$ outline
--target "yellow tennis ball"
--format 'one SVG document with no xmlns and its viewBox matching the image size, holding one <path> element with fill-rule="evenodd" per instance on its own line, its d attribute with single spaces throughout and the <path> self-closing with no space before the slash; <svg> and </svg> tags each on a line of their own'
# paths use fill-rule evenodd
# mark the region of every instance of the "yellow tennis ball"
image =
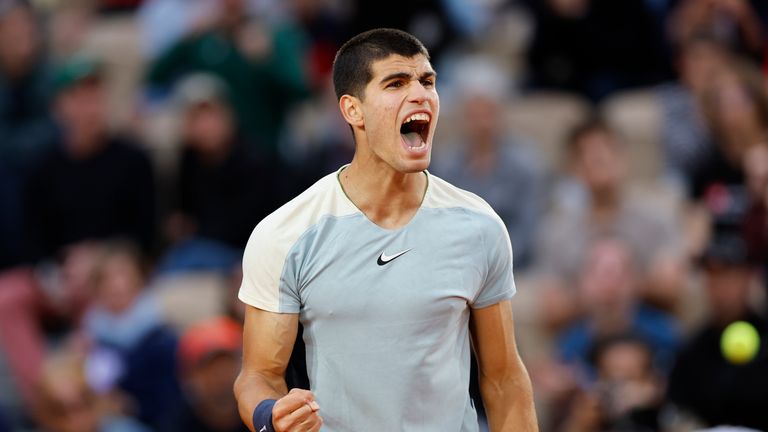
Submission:
<svg viewBox="0 0 768 432">
<path fill-rule="evenodd" d="M 720 343 L 722 353 L 727 360 L 734 364 L 744 364 L 750 362 L 756 355 L 760 346 L 760 337 L 754 326 L 747 322 L 743 321 L 736 321 L 727 326 L 722 334 Z"/>
</svg>

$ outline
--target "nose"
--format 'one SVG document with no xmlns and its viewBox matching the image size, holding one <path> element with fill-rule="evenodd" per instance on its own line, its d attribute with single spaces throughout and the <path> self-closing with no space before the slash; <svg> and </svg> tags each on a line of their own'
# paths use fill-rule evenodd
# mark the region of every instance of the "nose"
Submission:
<svg viewBox="0 0 768 432">
<path fill-rule="evenodd" d="M 409 100 L 414 103 L 421 104 L 432 101 L 436 98 L 436 93 L 433 88 L 428 87 L 424 84 L 418 81 L 415 81 L 411 88 L 409 95 Z"/>
</svg>

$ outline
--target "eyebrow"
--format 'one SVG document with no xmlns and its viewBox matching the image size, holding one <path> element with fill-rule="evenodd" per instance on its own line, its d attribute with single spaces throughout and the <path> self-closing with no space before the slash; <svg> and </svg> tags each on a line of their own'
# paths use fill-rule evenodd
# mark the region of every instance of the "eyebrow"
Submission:
<svg viewBox="0 0 768 432">
<path fill-rule="evenodd" d="M 404 72 L 397 72 L 388 75 L 383 78 L 380 82 L 381 84 L 397 79 L 409 79 L 413 76 L 411 74 Z M 419 81 L 427 78 L 436 78 L 437 76 L 436 72 L 432 71 L 427 71 L 419 76 Z"/>
</svg>

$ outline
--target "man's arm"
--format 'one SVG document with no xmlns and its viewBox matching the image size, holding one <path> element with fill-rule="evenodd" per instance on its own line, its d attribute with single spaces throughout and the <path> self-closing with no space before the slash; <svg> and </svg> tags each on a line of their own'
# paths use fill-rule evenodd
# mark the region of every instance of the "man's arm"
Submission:
<svg viewBox="0 0 768 432">
<path fill-rule="evenodd" d="M 292 389 L 289 394 L 284 377 L 285 371 L 292 352 L 298 329 L 298 315 L 274 313 L 247 306 L 245 317 L 243 348 L 243 362 L 241 371 L 234 385 L 234 391 L 242 421 L 254 432 L 261 432 L 254 427 L 252 418 L 255 408 L 263 401 L 269 399 L 277 400 L 272 410 L 274 429 L 279 432 L 297 430 L 318 431 L 323 421 L 317 412 L 319 408 L 312 393 L 307 390 Z"/>
<path fill-rule="evenodd" d="M 490 428 L 492 432 L 510 431 L 521 432 L 538 431 L 536 416 L 534 408 L 532 388 L 530 379 L 516 348 L 511 301 L 506 300 L 487 307 L 472 310 L 470 329 L 478 362 L 480 388 L 487 415 Z"/>
</svg>

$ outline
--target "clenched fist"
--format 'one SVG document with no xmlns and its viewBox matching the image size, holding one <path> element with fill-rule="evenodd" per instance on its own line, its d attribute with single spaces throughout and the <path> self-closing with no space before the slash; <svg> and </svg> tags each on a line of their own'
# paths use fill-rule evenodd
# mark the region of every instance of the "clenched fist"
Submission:
<svg viewBox="0 0 768 432">
<path fill-rule="evenodd" d="M 285 396 L 277 400 L 272 410 L 272 420 L 274 428 L 276 432 L 315 432 L 319 431 L 323 421 L 319 414 L 319 407 L 312 392 L 308 390 L 298 389 L 294 388 Z"/>
</svg>

